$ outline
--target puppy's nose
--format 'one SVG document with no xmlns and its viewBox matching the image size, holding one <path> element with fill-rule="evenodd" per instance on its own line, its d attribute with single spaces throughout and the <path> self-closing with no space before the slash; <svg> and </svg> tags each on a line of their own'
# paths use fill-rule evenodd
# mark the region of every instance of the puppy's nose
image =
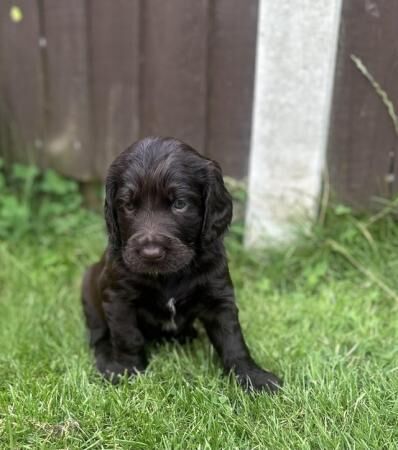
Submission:
<svg viewBox="0 0 398 450">
<path fill-rule="evenodd" d="M 158 261 L 164 258 L 165 252 L 163 248 L 157 245 L 153 244 L 149 244 L 140 249 L 139 253 L 141 257 L 149 261 Z"/>
</svg>

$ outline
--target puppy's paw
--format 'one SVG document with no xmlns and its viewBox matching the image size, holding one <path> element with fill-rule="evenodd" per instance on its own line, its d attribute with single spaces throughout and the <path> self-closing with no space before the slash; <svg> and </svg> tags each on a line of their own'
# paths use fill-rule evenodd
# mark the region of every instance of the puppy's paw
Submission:
<svg viewBox="0 0 398 450">
<path fill-rule="evenodd" d="M 99 365 L 97 361 L 97 367 L 99 371 L 105 379 L 113 384 L 118 384 L 123 376 L 127 376 L 129 379 L 144 371 L 144 367 L 138 367 L 129 365 L 129 366 L 120 363 L 112 360 L 105 363 L 100 364 Z"/>
<path fill-rule="evenodd" d="M 277 392 L 281 388 L 283 384 L 282 380 L 270 372 L 268 372 L 256 366 L 251 366 L 243 368 L 236 368 L 235 373 L 236 371 L 237 378 L 239 382 L 243 387 L 249 391 L 264 391 L 268 393 L 273 394 Z"/>
</svg>

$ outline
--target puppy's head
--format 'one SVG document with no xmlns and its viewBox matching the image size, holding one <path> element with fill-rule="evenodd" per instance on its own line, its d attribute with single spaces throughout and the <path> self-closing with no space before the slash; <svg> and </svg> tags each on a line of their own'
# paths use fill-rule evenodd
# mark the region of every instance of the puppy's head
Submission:
<svg viewBox="0 0 398 450">
<path fill-rule="evenodd" d="M 111 251 L 120 252 L 125 264 L 134 272 L 151 274 L 176 272 L 190 264 L 198 251 L 210 245 L 224 233 L 230 223 L 232 215 L 232 200 L 224 185 L 220 168 L 217 163 L 203 157 L 189 146 L 175 139 L 169 138 L 146 138 L 136 143 L 120 154 L 110 166 L 106 182 L 105 216 Z"/>
</svg>

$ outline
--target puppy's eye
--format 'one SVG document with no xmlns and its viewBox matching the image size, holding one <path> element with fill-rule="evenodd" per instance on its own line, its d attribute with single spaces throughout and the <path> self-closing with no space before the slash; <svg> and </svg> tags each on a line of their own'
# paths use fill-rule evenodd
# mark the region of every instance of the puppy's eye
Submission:
<svg viewBox="0 0 398 450">
<path fill-rule="evenodd" d="M 186 209 L 188 205 L 187 202 L 181 199 L 176 199 L 172 205 L 174 209 L 180 212 L 185 210 Z"/>
<path fill-rule="evenodd" d="M 131 211 L 130 212 L 135 210 L 135 206 L 133 202 L 129 202 L 125 204 L 124 203 L 124 207 L 127 211 Z"/>
</svg>

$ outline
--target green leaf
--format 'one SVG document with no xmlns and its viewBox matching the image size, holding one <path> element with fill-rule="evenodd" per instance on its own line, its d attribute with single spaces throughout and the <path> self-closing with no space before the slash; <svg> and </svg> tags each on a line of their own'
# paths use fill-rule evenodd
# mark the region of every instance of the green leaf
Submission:
<svg viewBox="0 0 398 450">
<path fill-rule="evenodd" d="M 343 205 L 338 204 L 340 205 L 336 205 L 334 209 L 335 214 L 339 216 L 346 215 L 348 215 L 352 213 L 352 209 L 347 206 Z"/>
</svg>

